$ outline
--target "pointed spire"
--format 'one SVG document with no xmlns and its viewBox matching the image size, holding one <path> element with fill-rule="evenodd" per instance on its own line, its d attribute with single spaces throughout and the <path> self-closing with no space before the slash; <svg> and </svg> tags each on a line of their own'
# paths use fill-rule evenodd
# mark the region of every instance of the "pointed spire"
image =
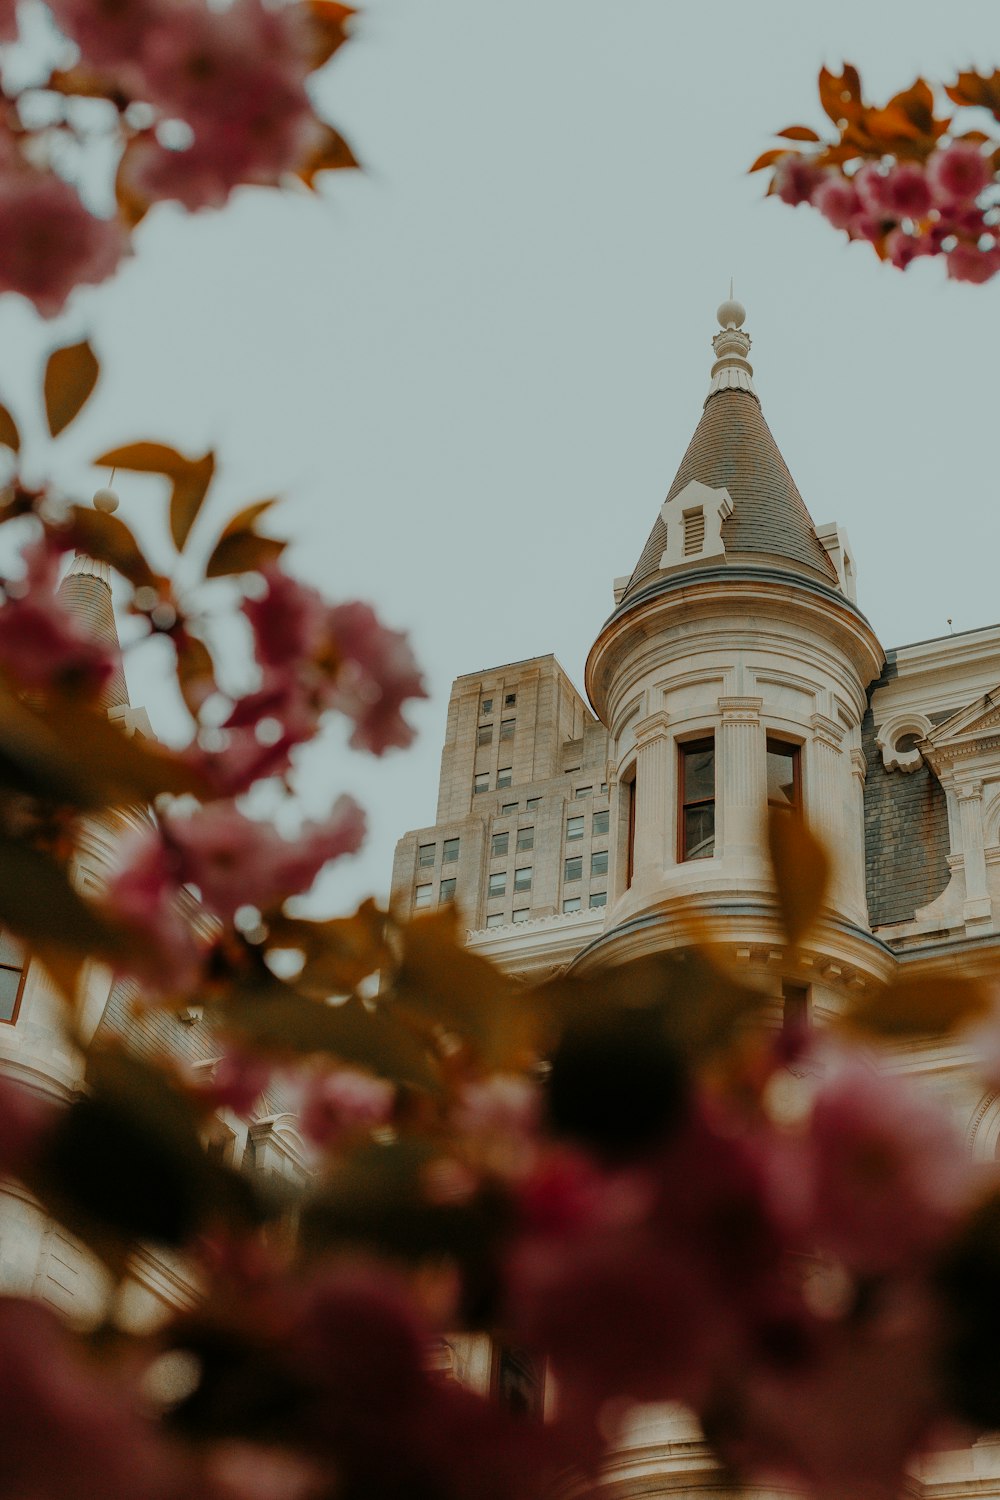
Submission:
<svg viewBox="0 0 1000 1500">
<path fill-rule="evenodd" d="M 732 281 L 729 298 L 719 306 L 717 316 L 721 331 L 713 337 L 712 342 L 716 357 L 711 373 L 712 380 L 706 400 L 720 391 L 738 389 L 757 396 L 753 381 L 753 370 L 747 359 L 751 345 L 751 338 L 741 329 L 746 317 L 745 307 L 732 297 Z"/>
</svg>

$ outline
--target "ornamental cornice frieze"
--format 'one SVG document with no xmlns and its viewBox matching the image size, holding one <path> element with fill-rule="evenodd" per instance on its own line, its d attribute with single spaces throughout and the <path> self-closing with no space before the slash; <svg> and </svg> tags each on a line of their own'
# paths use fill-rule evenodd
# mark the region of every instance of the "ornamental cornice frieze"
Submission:
<svg viewBox="0 0 1000 1500">
<path fill-rule="evenodd" d="M 823 744 L 840 753 L 846 732 L 844 726 L 822 714 L 816 713 L 810 717 L 810 723 L 813 729 L 815 741 Z"/>
<path fill-rule="evenodd" d="M 737 695 L 733 696 L 719 696 L 718 706 L 724 724 L 735 723 L 757 726 L 760 724 L 760 712 L 763 706 L 763 697 Z"/>
<path fill-rule="evenodd" d="M 661 709 L 656 711 L 636 723 L 634 727 L 634 732 L 636 744 L 640 749 L 653 742 L 668 737 L 670 720 L 666 711 Z"/>
</svg>

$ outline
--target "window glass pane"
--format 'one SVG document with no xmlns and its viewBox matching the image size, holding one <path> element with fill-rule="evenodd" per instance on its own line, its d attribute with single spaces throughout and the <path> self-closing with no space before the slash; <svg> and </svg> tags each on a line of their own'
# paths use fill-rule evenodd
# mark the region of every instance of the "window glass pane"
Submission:
<svg viewBox="0 0 1000 1500">
<path fill-rule="evenodd" d="M 584 817 L 581 816 L 567 818 L 566 835 L 567 842 L 584 838 Z"/>
<path fill-rule="evenodd" d="M 597 908 L 606 906 L 607 902 L 607 892 L 595 892 L 590 894 L 589 904 L 590 908 Z"/>
<path fill-rule="evenodd" d="M 489 895 L 493 896 L 504 895 L 506 888 L 506 872 L 504 871 L 489 875 Z"/>
<path fill-rule="evenodd" d="M 530 890 L 532 882 L 532 867 L 526 867 L 515 870 L 514 888 L 515 892 Z"/>
<path fill-rule="evenodd" d="M 489 791 L 489 776 L 488 772 L 476 774 L 474 781 L 474 793 L 479 793 Z"/>
<path fill-rule="evenodd" d="M 766 758 L 767 764 L 767 800 L 770 805 L 791 806 L 796 805 L 796 781 L 795 772 L 798 747 L 780 744 L 780 742 L 768 741 Z"/>
<path fill-rule="evenodd" d="M 505 919 L 503 913 L 497 913 L 487 916 L 486 923 L 486 928 L 495 928 L 504 925 Z"/>
<path fill-rule="evenodd" d="M 496 857 L 508 854 L 509 836 L 509 832 L 505 832 L 497 833 L 492 836 L 491 847 L 491 856 Z"/>
<path fill-rule="evenodd" d="M 501 815 L 508 815 L 517 813 L 519 804 L 516 802 L 501 805 Z"/>
<path fill-rule="evenodd" d="M 504 702 L 504 707 L 513 707 L 516 703 L 516 693 L 509 693 L 505 695 Z"/>
<path fill-rule="evenodd" d="M 714 759 L 714 747 L 710 744 L 702 747 L 682 747 L 683 768 L 684 772 L 683 799 L 685 803 L 714 798 L 715 792 Z"/>
<path fill-rule="evenodd" d="M 479 726 L 477 733 L 477 743 L 479 746 L 491 744 L 492 736 L 493 728 L 491 724 Z"/>
<path fill-rule="evenodd" d="M 582 798 L 592 795 L 593 791 L 592 785 L 578 787 L 576 790 L 576 798 Z"/>
<path fill-rule="evenodd" d="M 515 719 L 507 719 L 501 721 L 500 730 L 500 740 L 506 740 L 513 739 L 515 731 Z"/>
<path fill-rule="evenodd" d="M 542 797 L 529 797 L 526 804 L 528 810 L 533 810 L 537 808 L 542 804 Z"/>
<path fill-rule="evenodd" d="M 492 712 L 493 704 L 492 698 L 486 698 L 482 700 L 481 709 L 481 714 L 484 716 Z"/>
<path fill-rule="evenodd" d="M 592 831 L 595 836 L 609 833 L 609 810 L 594 812 L 592 824 Z"/>
<path fill-rule="evenodd" d="M 714 853 L 715 809 L 712 803 L 685 809 L 684 844 L 684 859 L 708 857 Z"/>
<path fill-rule="evenodd" d="M 582 909 L 582 900 L 578 897 L 570 898 L 563 901 L 562 908 L 563 913 L 575 912 Z"/>
<path fill-rule="evenodd" d="M 0 964 L 19 969 L 23 969 L 25 960 L 22 945 L 5 930 L 0 930 Z"/>
<path fill-rule="evenodd" d="M 607 794 L 608 790 L 608 783 L 600 783 L 600 791 L 602 795 Z"/>
<path fill-rule="evenodd" d="M 512 919 L 515 924 L 527 921 L 530 915 L 530 908 L 520 908 L 514 910 L 512 914 Z"/>
<path fill-rule="evenodd" d="M 416 886 L 415 897 L 415 906 L 419 908 L 429 906 L 431 903 L 433 889 L 431 884 L 425 884 Z"/>
<path fill-rule="evenodd" d="M 606 874 L 608 870 L 608 850 L 594 852 L 591 859 L 591 876 Z"/>
<path fill-rule="evenodd" d="M 459 848 L 460 842 L 459 838 L 454 838 L 450 839 L 445 839 L 443 845 L 443 862 L 453 862 L 457 860 L 459 856 Z"/>
<path fill-rule="evenodd" d="M 0 1022 L 11 1022 L 14 1018 L 22 974 L 20 969 L 0 968 Z"/>
<path fill-rule="evenodd" d="M 439 888 L 439 904 L 449 903 L 455 899 L 456 883 L 456 878 L 448 878 L 441 880 Z"/>
<path fill-rule="evenodd" d="M 419 845 L 418 860 L 419 866 L 433 866 L 435 860 L 436 844 Z"/>
<path fill-rule="evenodd" d="M 512 782 L 512 767 L 498 768 L 497 781 L 497 785 L 498 789 L 510 786 Z"/>
<path fill-rule="evenodd" d="M 576 881 L 582 879 L 582 869 L 583 863 L 582 856 L 565 859 L 564 874 L 564 879 L 568 882 Z"/>
<path fill-rule="evenodd" d="M 534 843 L 534 826 L 518 829 L 516 845 L 518 851 L 525 851 L 533 849 Z"/>
</svg>

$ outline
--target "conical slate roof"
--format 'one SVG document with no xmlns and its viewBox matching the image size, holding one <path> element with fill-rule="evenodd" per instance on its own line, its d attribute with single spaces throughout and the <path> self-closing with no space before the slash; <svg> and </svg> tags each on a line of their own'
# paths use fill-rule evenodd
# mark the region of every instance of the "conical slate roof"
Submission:
<svg viewBox="0 0 1000 1500">
<path fill-rule="evenodd" d="M 745 314 L 739 304 L 727 301 L 718 311 L 724 329 L 713 341 L 718 358 L 702 416 L 665 499 L 669 501 L 694 480 L 714 489 L 726 488 L 733 503 L 732 513 L 722 523 L 721 533 L 728 562 L 741 553 L 740 562 L 753 563 L 752 554 L 766 554 L 767 564 L 837 585 L 836 570 L 816 534 L 813 522 L 764 418 L 752 381 L 752 370 L 745 357 L 751 342 L 739 327 Z M 658 515 L 622 598 L 622 604 L 658 571 L 666 543 L 666 525 Z M 719 566 L 720 557 L 705 559 L 705 566 Z M 685 569 L 686 573 L 697 571 L 696 564 Z"/>
<path fill-rule="evenodd" d="M 75 556 L 66 575 L 59 586 L 59 596 L 77 617 L 86 633 L 97 641 L 113 647 L 117 658 L 114 670 L 103 688 L 98 704 L 105 712 L 131 706 L 120 653 L 120 644 L 111 593 L 110 571 L 107 564 L 80 553 Z"/>
</svg>

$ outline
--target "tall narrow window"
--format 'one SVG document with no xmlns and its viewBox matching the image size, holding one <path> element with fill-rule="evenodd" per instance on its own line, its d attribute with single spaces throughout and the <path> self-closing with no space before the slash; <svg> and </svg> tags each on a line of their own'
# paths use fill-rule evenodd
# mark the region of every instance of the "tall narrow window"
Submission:
<svg viewBox="0 0 1000 1500">
<path fill-rule="evenodd" d="M 609 830 L 609 810 L 602 810 L 594 813 L 592 823 L 592 832 L 595 837 L 603 834 L 607 834 Z"/>
<path fill-rule="evenodd" d="M 785 981 L 782 985 L 783 1024 L 784 1030 L 797 1030 L 809 1024 L 810 1014 L 810 990 L 808 986 Z"/>
<path fill-rule="evenodd" d="M 456 884 L 456 877 L 449 877 L 440 881 L 439 890 L 439 905 L 450 903 L 455 900 Z"/>
<path fill-rule="evenodd" d="M 534 827 L 531 826 L 518 829 L 516 844 L 517 851 L 531 851 L 534 847 Z"/>
<path fill-rule="evenodd" d="M 768 738 L 766 744 L 767 778 L 767 799 L 769 807 L 783 808 L 796 812 L 801 811 L 801 751 L 799 746 Z"/>
<path fill-rule="evenodd" d="M 420 845 L 418 851 L 418 863 L 420 867 L 433 866 L 435 862 L 436 844 L 432 844 Z"/>
<path fill-rule="evenodd" d="M 431 883 L 416 885 L 414 904 L 416 908 L 429 907 L 432 901 L 433 889 Z"/>
<path fill-rule="evenodd" d="M 583 815 L 568 817 L 566 825 L 566 841 L 582 840 L 584 836 L 584 829 L 585 819 Z"/>
<path fill-rule="evenodd" d="M 445 839 L 443 843 L 443 863 L 447 863 L 457 861 L 459 857 L 460 839 L 456 838 Z"/>
<path fill-rule="evenodd" d="M 474 794 L 484 793 L 489 790 L 489 772 L 477 773 L 474 778 Z"/>
<path fill-rule="evenodd" d="M 490 744 L 492 740 L 493 727 L 492 724 L 480 725 L 477 732 L 477 745 L 481 746 Z"/>
<path fill-rule="evenodd" d="M 515 732 L 515 719 L 503 719 L 500 725 L 500 740 L 510 740 L 514 738 Z"/>
<path fill-rule="evenodd" d="M 680 745 L 679 750 L 679 839 L 678 858 L 683 861 L 710 857 L 714 854 L 715 831 L 715 776 L 714 739 L 709 738 Z"/>
<path fill-rule="evenodd" d="M 497 789 L 508 787 L 512 784 L 512 767 L 498 768 L 497 779 Z"/>
<path fill-rule="evenodd" d="M 12 1024 L 16 1023 L 23 990 L 25 973 L 23 952 L 18 944 L 5 933 L 0 933 L 0 1022 Z"/>
<path fill-rule="evenodd" d="M 506 871 L 491 874 L 489 877 L 488 886 L 488 893 L 490 897 L 501 896 L 505 894 L 506 888 Z"/>
<path fill-rule="evenodd" d="M 499 857 L 504 856 L 508 853 L 509 841 L 509 831 L 492 834 L 491 847 L 491 857 Z"/>
<path fill-rule="evenodd" d="M 627 889 L 633 884 L 635 849 L 636 817 L 636 791 L 635 766 L 622 780 L 622 789 L 626 802 L 626 849 L 625 870 L 626 876 L 625 885 Z"/>
</svg>

